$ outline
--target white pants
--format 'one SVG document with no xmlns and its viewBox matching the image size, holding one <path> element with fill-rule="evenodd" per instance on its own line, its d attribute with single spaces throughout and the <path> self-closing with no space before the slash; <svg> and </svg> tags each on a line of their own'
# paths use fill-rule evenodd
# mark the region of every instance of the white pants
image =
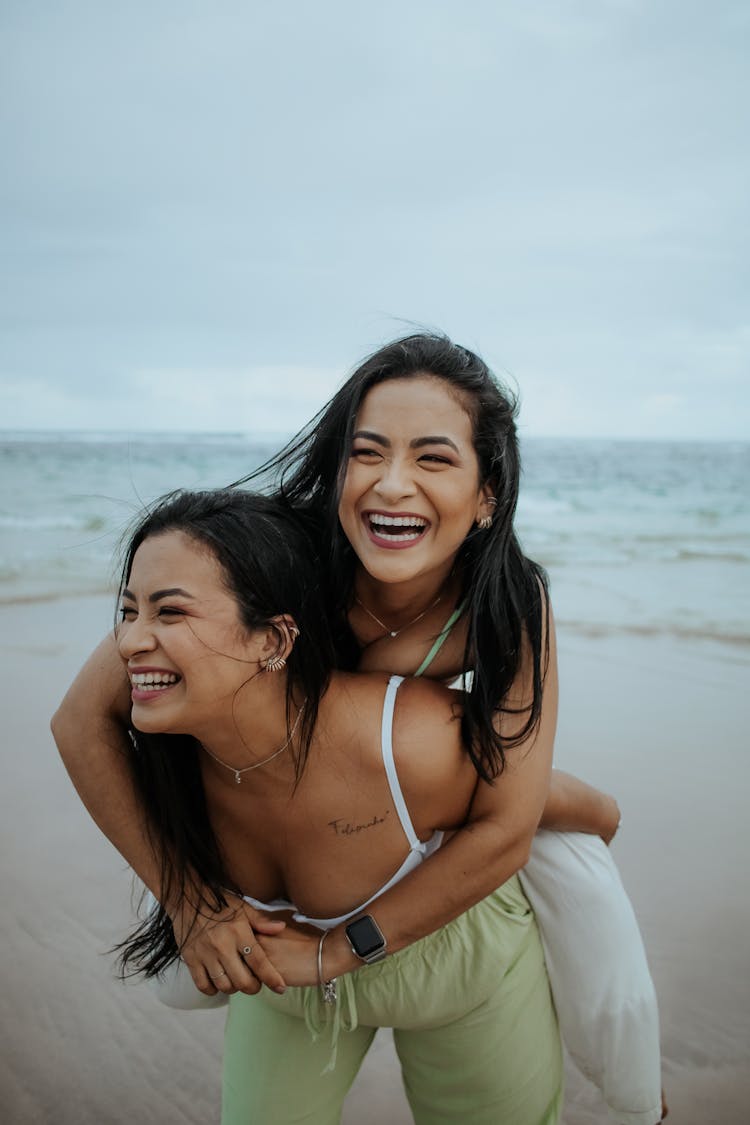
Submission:
<svg viewBox="0 0 750 1125">
<path fill-rule="evenodd" d="M 525 892 L 536 914 L 563 1041 L 578 1068 L 600 1089 L 608 1105 L 612 1121 L 622 1125 L 653 1125 L 661 1120 L 661 1073 L 657 1001 L 637 920 L 608 847 L 595 835 L 540 830 L 535 837 L 529 863 L 519 874 Z"/>
<path fill-rule="evenodd" d="M 657 1002 L 637 920 L 608 847 L 595 835 L 540 830 L 536 835 L 528 865 L 519 873 L 526 896 L 534 909 L 544 945 L 546 963 L 563 1041 L 578 1068 L 600 1089 L 609 1107 L 611 1120 L 619 1125 L 654 1125 L 661 1120 L 661 1074 Z M 195 987 L 186 966 L 177 960 L 162 977 L 150 982 L 163 1004 L 179 1009 L 216 1008 L 228 1002 L 227 995 L 204 996 Z"/>
</svg>

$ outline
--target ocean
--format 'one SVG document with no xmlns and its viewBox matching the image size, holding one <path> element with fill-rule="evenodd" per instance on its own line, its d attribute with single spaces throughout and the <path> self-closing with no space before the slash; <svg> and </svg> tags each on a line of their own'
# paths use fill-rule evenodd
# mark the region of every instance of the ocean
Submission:
<svg viewBox="0 0 750 1125">
<path fill-rule="evenodd" d="M 517 524 L 525 552 L 548 568 L 558 630 L 591 635 L 612 633 L 659 634 L 717 644 L 732 659 L 750 660 L 750 443 L 641 442 L 527 438 L 522 446 L 524 470 Z M 114 553 L 118 540 L 145 503 L 171 488 L 222 486 L 246 474 L 279 448 L 280 440 L 259 434 L 0 433 L 0 603 L 43 600 L 112 591 L 115 572 Z"/>
</svg>

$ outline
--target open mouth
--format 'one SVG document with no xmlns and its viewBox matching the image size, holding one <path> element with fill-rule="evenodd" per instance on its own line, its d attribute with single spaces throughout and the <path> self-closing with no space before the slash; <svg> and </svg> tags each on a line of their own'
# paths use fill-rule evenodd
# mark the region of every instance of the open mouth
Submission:
<svg viewBox="0 0 750 1125">
<path fill-rule="evenodd" d="M 368 512 L 363 515 L 364 523 L 372 538 L 384 544 L 393 545 L 405 545 L 414 543 L 421 539 L 429 528 L 429 521 L 423 517 L 411 514 L 397 515 L 390 515 L 374 512 Z"/>
</svg>

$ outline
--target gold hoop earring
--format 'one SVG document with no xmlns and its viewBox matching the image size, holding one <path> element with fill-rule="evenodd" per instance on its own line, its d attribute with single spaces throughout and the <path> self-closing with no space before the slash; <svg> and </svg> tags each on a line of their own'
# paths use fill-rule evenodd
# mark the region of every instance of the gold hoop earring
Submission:
<svg viewBox="0 0 750 1125">
<path fill-rule="evenodd" d="M 275 656 L 268 659 L 264 670 L 267 672 L 276 672 L 282 670 L 286 665 L 286 661 L 284 657 L 279 656 Z"/>
</svg>

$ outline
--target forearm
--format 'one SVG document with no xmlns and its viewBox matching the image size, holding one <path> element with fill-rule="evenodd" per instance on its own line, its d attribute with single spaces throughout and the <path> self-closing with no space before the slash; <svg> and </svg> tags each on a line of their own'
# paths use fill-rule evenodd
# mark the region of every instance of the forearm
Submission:
<svg viewBox="0 0 750 1125">
<path fill-rule="evenodd" d="M 540 823 L 540 827 L 560 831 L 575 831 L 599 835 L 607 844 L 616 832 L 620 817 L 619 809 L 614 798 L 591 786 L 572 775 L 553 769 L 549 792 Z"/>
<path fill-rule="evenodd" d="M 128 764 L 128 754 L 132 752 L 126 726 L 128 705 L 126 680 L 112 638 L 106 638 L 88 660 L 72 685 L 51 721 L 51 729 L 63 762 L 84 805 L 97 825 L 154 895 L 160 897 L 160 864 L 149 842 L 145 820 L 133 784 Z"/>
<path fill-rule="evenodd" d="M 523 867 L 528 858 L 532 834 L 522 830 L 503 832 L 495 821 L 489 819 L 469 824 L 459 831 L 433 856 L 367 908 L 387 938 L 388 952 L 394 953 L 439 929 L 478 903 Z M 342 925 L 331 932 L 325 943 L 324 971 L 327 976 L 340 975 L 360 967 L 362 963 L 351 951 Z"/>
</svg>

